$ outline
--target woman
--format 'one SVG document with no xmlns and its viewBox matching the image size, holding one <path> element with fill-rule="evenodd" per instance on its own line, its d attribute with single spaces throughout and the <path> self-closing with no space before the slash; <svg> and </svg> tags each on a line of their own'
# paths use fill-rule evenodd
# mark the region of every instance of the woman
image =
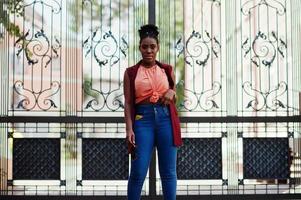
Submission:
<svg viewBox="0 0 301 200">
<path fill-rule="evenodd" d="M 126 127 L 126 136 L 131 157 L 131 170 L 128 183 L 128 200 L 140 200 L 141 191 L 149 165 L 153 148 L 156 147 L 158 152 L 159 170 L 162 182 L 163 194 L 165 200 L 176 200 L 176 167 L 177 149 L 182 143 L 180 132 L 180 126 L 175 105 L 175 93 L 174 74 L 171 66 L 156 61 L 156 56 L 159 50 L 158 29 L 155 25 L 148 24 L 141 27 L 139 31 L 140 39 L 139 49 L 142 56 L 142 60 L 132 67 L 127 68 L 124 75 L 125 115 Z"/>
</svg>

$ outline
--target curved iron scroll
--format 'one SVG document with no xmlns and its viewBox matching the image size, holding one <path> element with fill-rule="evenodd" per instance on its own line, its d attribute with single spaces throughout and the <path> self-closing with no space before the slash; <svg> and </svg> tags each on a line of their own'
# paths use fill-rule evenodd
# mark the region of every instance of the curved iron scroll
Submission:
<svg viewBox="0 0 301 200">
<path fill-rule="evenodd" d="M 89 57 L 89 53 L 93 57 L 98 64 L 99 67 L 112 67 L 117 64 L 120 60 L 120 53 L 125 57 L 127 57 L 127 50 L 129 46 L 124 36 L 120 37 L 122 38 L 119 45 L 116 38 L 111 31 L 104 32 L 103 36 L 101 28 L 97 28 L 96 30 L 92 32 L 92 36 L 90 36 L 84 40 L 83 45 L 85 52 L 85 57 Z M 107 107 L 111 111 L 115 111 L 119 109 L 124 107 L 123 102 L 122 86 L 120 85 L 119 89 L 111 90 L 107 92 L 104 92 L 94 88 L 93 89 L 92 78 L 84 84 L 84 93 L 92 98 L 86 104 L 85 109 L 91 109 L 95 111 L 100 111 Z"/>
<path fill-rule="evenodd" d="M 245 51 L 244 56 L 245 58 L 251 51 L 255 54 L 254 55 L 251 59 L 252 63 L 257 67 L 261 67 L 261 63 L 262 64 L 267 67 L 271 67 L 276 57 L 276 52 L 278 51 L 280 55 L 284 58 L 284 51 L 287 47 L 287 45 L 285 41 L 284 43 L 284 39 L 278 37 L 275 31 L 272 31 L 271 34 L 272 37 L 266 36 L 268 35 L 260 31 L 259 30 L 255 38 L 252 42 L 252 46 L 249 46 L 249 41 L 250 39 L 248 38 L 244 41 L 242 45 L 242 49 Z"/>
<path fill-rule="evenodd" d="M 102 36 L 102 30 L 99 28 L 93 32 L 91 37 L 89 36 L 83 43 L 83 44 L 85 51 L 85 57 L 86 57 L 91 53 L 93 53 L 93 57 L 97 62 L 100 67 L 107 65 L 112 66 L 118 63 L 120 59 L 120 58 L 117 54 L 119 53 L 118 50 L 126 57 L 126 51 L 129 47 L 127 42 L 124 37 L 121 37 L 121 42 L 119 46 L 116 38 L 112 33 L 111 31 L 105 32 Z"/>
<path fill-rule="evenodd" d="M 219 41 L 216 36 L 211 36 L 209 32 L 205 30 L 205 35 L 203 36 L 197 31 L 193 30 L 191 34 L 188 38 L 185 44 L 182 41 L 182 36 L 177 40 L 175 48 L 178 52 L 178 57 L 185 52 L 184 62 L 191 67 L 201 66 L 201 67 L 205 68 L 210 57 L 214 55 L 215 58 L 218 58 L 221 50 L 221 45 Z M 197 92 L 190 89 L 184 88 L 184 100 L 180 104 L 180 109 L 184 109 L 190 111 L 195 111 L 199 105 L 202 110 L 208 111 L 219 108 L 219 107 L 214 98 L 221 90 L 221 84 L 217 81 L 212 81 L 210 89 L 204 90 L 204 88 L 202 92 Z M 181 87 L 181 85 L 184 85 L 184 81 L 180 81 L 177 87 Z M 205 79 L 205 75 L 201 78 Z"/>
<path fill-rule="evenodd" d="M 49 9 L 54 14 L 59 14 L 61 11 L 61 6 L 57 1 L 54 0 L 45 2 L 43 1 L 32 1 L 23 6 L 23 13 L 27 7 L 32 7 L 34 13 L 36 4 L 40 4 L 42 11 L 42 29 L 36 30 L 35 26 L 36 22 L 34 16 L 32 19 L 32 28 L 27 30 L 15 41 L 16 53 L 17 58 L 25 57 L 27 64 L 24 68 L 25 69 L 29 67 L 32 69 L 23 72 L 26 77 L 31 70 L 31 80 L 16 80 L 13 85 L 13 89 L 18 96 L 21 97 L 19 102 L 16 102 L 16 108 L 27 110 L 39 109 L 46 111 L 52 108 L 57 108 L 57 104 L 52 99 L 53 96 L 58 93 L 61 87 L 60 82 L 56 80 L 53 80 L 52 73 L 53 69 L 51 64 L 54 59 L 59 57 L 59 51 L 61 47 L 60 39 L 52 33 L 47 34 L 44 28 L 44 9 Z M 44 74 L 46 70 L 51 74 L 50 81 L 45 81 L 46 75 Z M 39 76 L 40 85 L 33 80 L 37 78 L 37 73 Z"/>
<path fill-rule="evenodd" d="M 242 83 L 243 92 L 251 98 L 246 104 L 246 108 L 251 108 L 255 111 L 259 111 L 266 108 L 275 111 L 281 108 L 286 108 L 285 104 L 279 99 L 287 92 L 288 88 L 286 81 L 280 80 L 273 88 L 272 84 L 271 75 L 272 68 L 275 73 L 275 69 L 278 65 L 277 61 L 280 59 L 284 59 L 286 54 L 287 44 L 284 36 L 282 36 L 277 32 L 281 30 L 267 30 L 271 26 L 263 27 L 258 26 L 256 35 L 245 37 L 242 43 L 243 58 L 250 61 L 250 75 L 250 79 Z M 261 7 L 267 10 L 273 10 L 275 17 L 281 16 L 286 13 L 286 9 L 284 5 L 278 1 L 274 0 L 259 0 L 255 1 L 251 0 L 244 3 L 241 8 L 242 14 L 246 16 L 252 16 L 254 8 L 258 9 Z M 252 75 L 252 73 L 259 73 L 258 78 L 256 75 L 257 81 Z M 254 13 L 257 13 L 259 20 L 261 14 L 254 11 Z M 263 80 L 267 78 L 267 81 Z"/>
<path fill-rule="evenodd" d="M 250 15 L 252 9 L 256 8 L 256 7 L 264 5 L 273 9 L 275 9 L 278 15 L 282 15 L 285 14 L 286 10 L 285 6 L 280 2 L 276 0 L 249 0 L 244 3 L 241 8 L 241 12 L 245 15 Z"/>
<path fill-rule="evenodd" d="M 218 54 L 220 53 L 221 45 L 217 38 L 214 36 L 212 37 L 209 32 L 205 30 L 205 35 L 203 36 L 198 32 L 194 30 L 193 30 L 191 34 L 188 38 L 185 44 L 185 47 L 182 41 L 182 37 L 181 37 L 177 40 L 175 48 L 179 51 L 177 55 L 178 57 L 185 52 L 185 56 L 184 60 L 188 65 L 192 66 L 195 64 L 200 66 L 205 67 L 210 56 L 210 52 L 212 52 L 215 57 L 218 58 Z"/>
</svg>

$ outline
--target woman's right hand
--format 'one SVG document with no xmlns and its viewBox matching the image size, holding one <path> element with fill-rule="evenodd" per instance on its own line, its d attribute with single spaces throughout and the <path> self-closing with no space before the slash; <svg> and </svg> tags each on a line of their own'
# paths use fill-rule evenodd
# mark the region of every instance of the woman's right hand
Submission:
<svg viewBox="0 0 301 200">
<path fill-rule="evenodd" d="M 133 146 L 134 147 L 136 147 L 135 140 L 135 135 L 133 131 L 134 130 L 127 130 L 126 135 L 127 142 Z"/>
</svg>

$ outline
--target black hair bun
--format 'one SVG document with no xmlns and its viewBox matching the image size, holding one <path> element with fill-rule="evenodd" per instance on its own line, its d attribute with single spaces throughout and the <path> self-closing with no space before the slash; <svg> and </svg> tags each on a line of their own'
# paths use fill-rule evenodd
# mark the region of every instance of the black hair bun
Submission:
<svg viewBox="0 0 301 200">
<path fill-rule="evenodd" d="M 140 31 L 139 29 L 139 33 L 140 39 L 142 39 L 148 37 L 156 38 L 157 40 L 159 32 L 158 29 L 158 27 L 152 24 L 149 24 L 141 26 Z"/>
</svg>

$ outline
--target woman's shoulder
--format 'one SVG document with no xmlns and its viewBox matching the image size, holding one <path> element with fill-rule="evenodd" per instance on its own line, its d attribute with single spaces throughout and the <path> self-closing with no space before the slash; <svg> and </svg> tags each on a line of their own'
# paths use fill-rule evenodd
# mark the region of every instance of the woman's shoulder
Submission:
<svg viewBox="0 0 301 200">
<path fill-rule="evenodd" d="M 157 64 L 162 67 L 164 68 L 171 69 L 172 69 L 172 65 L 170 65 L 170 64 L 157 61 Z"/>
<path fill-rule="evenodd" d="M 126 71 L 129 72 L 133 71 L 138 69 L 139 66 L 137 64 L 126 68 Z"/>
<path fill-rule="evenodd" d="M 135 80 L 135 78 L 138 72 L 139 65 L 136 64 L 136 65 L 131 66 L 127 68 L 126 69 L 124 73 L 127 74 L 127 75 L 130 79 L 131 81 Z"/>
</svg>

